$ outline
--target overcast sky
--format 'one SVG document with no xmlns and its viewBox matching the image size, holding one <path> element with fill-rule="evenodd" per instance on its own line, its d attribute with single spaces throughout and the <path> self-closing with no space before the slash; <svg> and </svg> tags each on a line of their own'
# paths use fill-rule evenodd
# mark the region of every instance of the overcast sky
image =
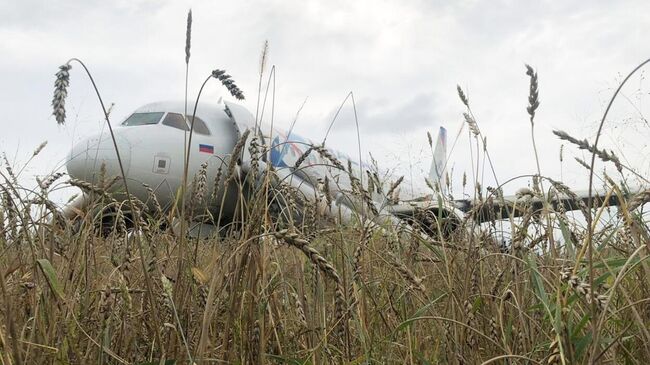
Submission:
<svg viewBox="0 0 650 365">
<path fill-rule="evenodd" d="M 191 7 L 194 15 L 189 94 L 194 95 L 202 81 L 214 67 L 228 70 L 248 98 L 244 105 L 255 110 L 260 52 L 265 39 L 270 43 L 270 65 L 277 66 L 276 123 L 287 128 L 303 101 L 307 99 L 296 126 L 297 133 L 316 140 L 321 140 L 334 113 L 349 91 L 354 91 L 360 126 L 363 155 L 372 152 L 384 168 L 395 168 L 420 182 L 430 163 L 426 131 L 436 132 L 442 124 L 449 130 L 450 147 L 462 124 L 464 108 L 456 95 L 456 83 L 466 90 L 481 130 L 488 137 L 488 147 L 500 180 L 536 172 L 526 107 L 529 81 L 524 66 L 527 62 L 538 71 L 541 104 L 537 115 L 536 130 L 542 173 L 557 179 L 561 177 L 573 188 L 584 188 L 586 172 L 571 158 L 586 156 L 573 146 L 565 146 L 563 165 L 558 161 L 561 142 L 552 135 L 552 129 L 563 129 L 580 138 L 593 138 L 606 103 L 625 74 L 650 56 L 650 2 L 646 1 L 308 1 L 177 1 L 129 0 L 107 1 L 1 0 L 0 9 L 0 108 L 5 111 L 0 146 L 12 163 L 20 168 L 41 141 L 50 141 L 46 149 L 24 172 L 25 177 L 44 175 L 63 165 L 66 153 L 75 141 L 101 128 L 102 114 L 89 82 L 76 64 L 72 69 L 67 125 L 59 128 L 49 110 L 56 68 L 73 56 L 84 60 L 94 75 L 104 99 L 115 104 L 112 115 L 116 123 L 140 105 L 157 100 L 183 99 L 186 13 Z M 625 161 L 647 175 L 650 161 L 647 157 L 650 128 L 642 115 L 648 106 L 648 89 L 642 74 L 632 79 L 614 108 L 601 146 L 614 150 Z M 347 103 L 335 125 L 329 145 L 353 155 L 357 149 L 352 107 Z M 454 179 L 458 187 L 463 171 L 471 172 L 470 143 L 465 129 L 451 155 L 454 166 Z M 216 100 L 226 92 L 214 82 L 207 87 L 206 100 Z M 505 187 L 510 193 L 528 182 L 521 179 Z M 486 171 L 486 185 L 492 184 Z"/>
</svg>

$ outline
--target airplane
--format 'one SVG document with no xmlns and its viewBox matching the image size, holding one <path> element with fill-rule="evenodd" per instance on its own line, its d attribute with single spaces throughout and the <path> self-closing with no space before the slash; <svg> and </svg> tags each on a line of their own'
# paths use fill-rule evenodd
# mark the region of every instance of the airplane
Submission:
<svg viewBox="0 0 650 365">
<path fill-rule="evenodd" d="M 242 183 L 256 185 L 266 169 L 273 169 L 275 185 L 284 184 L 301 193 L 303 200 L 319 205 L 320 212 L 337 221 L 348 222 L 364 219 L 377 224 L 417 224 L 432 236 L 439 232 L 447 236 L 457 231 L 469 216 L 478 224 L 493 220 L 522 216 L 528 208 L 539 212 L 544 207 L 545 201 L 526 192 L 511 196 L 494 196 L 481 202 L 468 199 L 453 200 L 439 193 L 446 183 L 447 139 L 445 128 L 440 127 L 428 176 L 429 190 L 399 191 L 398 184 L 389 185 L 381 181 L 378 167 L 297 135 L 292 130 L 284 131 L 265 122 L 259 122 L 244 106 L 220 99 L 219 103 L 199 102 L 194 115 L 184 116 L 186 108 L 185 102 L 154 102 L 138 108 L 114 128 L 115 141 L 121 157 L 126 180 L 112 185 L 111 192 L 116 200 L 125 201 L 124 184 L 134 197 L 152 207 L 151 189 L 163 211 L 168 212 L 176 207 L 183 182 L 185 154 L 189 152 L 188 177 L 194 177 L 202 170 L 209 186 L 221 173 L 220 185 L 213 191 L 209 190 L 200 208 L 210 212 L 213 221 L 199 220 L 189 228 L 191 234 L 207 236 L 215 233 L 216 226 L 223 226 L 236 219 L 240 187 Z M 106 176 L 121 176 L 114 144 L 109 133 L 105 131 L 82 140 L 73 146 L 67 158 L 66 168 L 70 177 L 94 185 L 99 185 Z M 574 210 L 583 209 L 589 195 L 584 192 L 575 194 L 561 193 L 548 200 L 553 207 Z M 64 214 L 71 217 L 91 201 L 90 193 L 86 191 L 64 208 Z M 605 194 L 594 194 L 595 205 L 618 205 L 618 198 L 613 195 L 604 200 Z M 262 153 L 257 159 L 250 155 L 249 148 L 254 135 Z M 233 149 L 245 134 L 250 136 L 240 154 L 233 156 Z M 225 179 L 226 169 L 231 166 L 236 179 Z M 190 147 L 186 146 L 192 119 L 194 124 Z M 363 186 L 362 181 L 368 182 L 368 190 Z M 365 200 L 362 194 L 351 193 L 367 192 Z"/>
</svg>

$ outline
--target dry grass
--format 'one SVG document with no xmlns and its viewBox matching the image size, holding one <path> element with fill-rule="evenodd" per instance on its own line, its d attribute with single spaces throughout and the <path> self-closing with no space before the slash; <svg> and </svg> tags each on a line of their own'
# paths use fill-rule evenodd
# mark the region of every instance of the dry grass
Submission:
<svg viewBox="0 0 650 365">
<path fill-rule="evenodd" d="M 593 287 L 589 283 L 583 243 L 587 231 L 563 212 L 553 212 L 543 220 L 529 215 L 513 222 L 514 240 L 506 253 L 490 237 L 488 228 L 428 239 L 400 227 L 369 228 L 361 225 L 314 224 L 307 211 L 315 207 L 292 200 L 293 209 L 302 210 L 304 221 L 275 221 L 258 213 L 268 201 L 255 193 L 247 206 L 245 223 L 225 237 L 198 241 L 182 247 L 171 230 L 157 227 L 170 217 L 160 215 L 152 198 L 148 214 L 117 211 L 114 227 L 106 237 L 97 233 L 102 218 L 98 211 L 109 206 L 127 209 L 129 204 L 117 204 L 94 185 L 96 201 L 76 222 L 59 216 L 59 224 L 42 223 L 54 208 L 48 198 L 48 189 L 70 183 L 52 181 L 39 192 L 26 192 L 3 173 L 0 235 L 2 278 L 0 343 L 1 363 L 158 363 L 162 359 L 201 363 L 479 363 L 488 361 L 516 363 L 588 363 L 590 358 L 598 362 L 642 364 L 650 360 L 650 293 L 648 255 L 648 226 L 639 212 L 621 208 L 618 220 L 594 232 Z M 559 226 L 566 239 L 550 248 L 548 233 Z M 138 218 L 141 230 L 133 233 L 129 219 Z M 181 247 L 196 249 L 196 255 L 179 253 Z M 185 260 L 183 272 L 177 272 L 181 255 Z M 144 247 L 141 258 L 137 241 Z M 147 290 L 147 276 L 153 284 Z M 598 342 L 592 341 L 597 330 Z"/>
</svg>

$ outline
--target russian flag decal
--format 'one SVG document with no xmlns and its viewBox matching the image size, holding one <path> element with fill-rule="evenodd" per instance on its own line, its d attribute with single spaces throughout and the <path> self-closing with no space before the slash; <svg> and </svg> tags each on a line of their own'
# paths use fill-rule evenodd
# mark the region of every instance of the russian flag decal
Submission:
<svg viewBox="0 0 650 365">
<path fill-rule="evenodd" d="M 214 146 L 205 144 L 199 144 L 199 152 L 214 154 Z"/>
</svg>

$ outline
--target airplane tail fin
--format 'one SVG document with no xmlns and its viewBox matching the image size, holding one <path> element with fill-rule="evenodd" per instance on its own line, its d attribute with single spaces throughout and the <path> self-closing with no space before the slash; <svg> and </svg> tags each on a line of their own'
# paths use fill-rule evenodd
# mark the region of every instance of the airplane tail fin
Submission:
<svg viewBox="0 0 650 365">
<path fill-rule="evenodd" d="M 428 177 L 431 183 L 438 185 L 441 190 L 443 189 L 446 184 L 445 178 L 446 174 L 447 150 L 447 135 L 445 127 L 440 127 L 438 136 L 433 154 L 433 158 Z"/>
</svg>

